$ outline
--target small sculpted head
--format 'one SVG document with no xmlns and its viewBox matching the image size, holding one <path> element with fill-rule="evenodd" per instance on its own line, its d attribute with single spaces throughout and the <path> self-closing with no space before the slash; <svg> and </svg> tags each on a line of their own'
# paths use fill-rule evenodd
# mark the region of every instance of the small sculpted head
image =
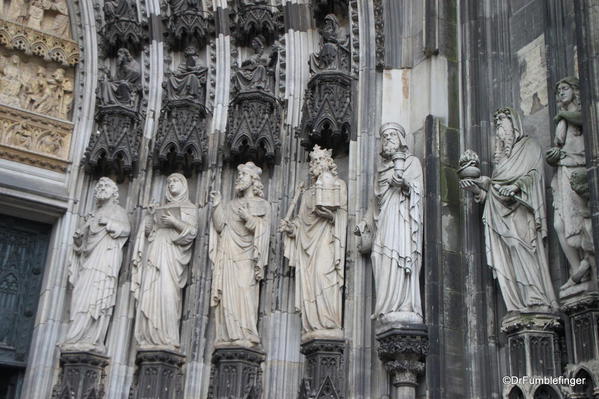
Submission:
<svg viewBox="0 0 599 399">
<path fill-rule="evenodd" d="M 381 147 L 381 156 L 384 158 L 391 158 L 395 154 L 399 152 L 407 152 L 408 149 L 405 130 L 400 124 L 393 122 L 389 122 L 380 127 Z"/>
<path fill-rule="evenodd" d="M 574 77 L 567 77 L 562 79 L 556 83 L 555 88 L 556 102 L 560 110 L 567 110 L 572 103 L 578 112 L 581 108 L 580 95 L 580 86 L 578 78 Z"/>
<path fill-rule="evenodd" d="M 166 184 L 166 192 L 165 194 L 167 202 L 177 202 L 184 201 L 188 200 L 188 188 L 187 179 L 182 174 L 178 173 L 173 173 L 167 177 Z"/>
<path fill-rule="evenodd" d="M 167 182 L 167 187 L 170 193 L 176 196 L 180 195 L 183 191 L 184 187 L 182 180 L 177 176 L 176 175 L 172 175 L 168 177 Z"/>
<path fill-rule="evenodd" d="M 333 160 L 332 155 L 332 150 L 328 149 L 322 149 L 319 145 L 315 145 L 312 152 L 310 154 L 309 172 L 313 180 L 316 181 L 321 174 L 328 171 L 334 176 L 338 175 L 337 174 L 337 167 Z"/>
<path fill-rule="evenodd" d="M 263 35 L 258 35 L 252 39 L 250 44 L 252 49 L 254 50 L 256 54 L 260 54 L 261 55 L 264 51 L 265 45 L 265 41 L 264 37 L 261 36 Z"/>
<path fill-rule="evenodd" d="M 261 168 L 257 166 L 252 162 L 247 162 L 247 163 L 238 165 L 237 169 L 238 171 L 235 181 L 235 191 L 237 195 L 241 195 L 251 188 L 253 194 L 259 197 L 263 197 L 263 185 L 260 177 L 262 172 Z"/>
<path fill-rule="evenodd" d="M 104 202 L 111 199 L 116 203 L 118 201 L 119 195 L 118 188 L 115 182 L 111 179 L 107 177 L 101 177 L 97 183 L 94 190 L 94 194 L 97 201 Z"/>
<path fill-rule="evenodd" d="M 128 49 L 124 48 L 120 48 L 117 52 L 118 63 L 119 65 L 123 65 L 129 63 L 132 59 L 132 57 Z"/>
<path fill-rule="evenodd" d="M 338 32 L 340 24 L 338 19 L 335 14 L 327 14 L 324 19 L 324 25 L 322 29 L 322 34 L 325 41 L 331 41 L 337 39 Z"/>
</svg>

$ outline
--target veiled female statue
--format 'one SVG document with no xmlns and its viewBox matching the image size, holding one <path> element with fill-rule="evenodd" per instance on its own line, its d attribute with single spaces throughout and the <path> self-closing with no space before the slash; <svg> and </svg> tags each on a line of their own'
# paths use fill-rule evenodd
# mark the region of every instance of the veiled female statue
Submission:
<svg viewBox="0 0 599 399">
<path fill-rule="evenodd" d="M 264 270 L 268 262 L 268 252 L 270 240 L 270 203 L 263 198 L 263 186 L 260 180 L 262 170 L 251 162 L 237 166 L 238 172 L 235 184 L 235 198 L 226 204 L 221 204 L 219 192 L 211 193 L 213 208 L 210 235 L 209 255 L 213 265 L 211 304 L 214 308 L 216 323 L 216 345 L 234 345 L 248 347 L 258 346 L 260 342 L 257 329 L 259 294 L 259 284 L 264 276 Z"/>
<path fill-rule="evenodd" d="M 102 177 L 95 186 L 95 193 L 97 208 L 84 219 L 84 224 L 74 233 L 74 248 L 76 256 L 70 268 L 69 281 L 73 287 L 70 311 L 70 326 L 62 347 L 67 350 L 84 350 L 104 352 L 104 342 L 115 302 L 118 277 L 123 255 L 123 247 L 130 235 L 130 226 L 127 213 L 118 203 L 118 188 L 110 178 Z"/>
<path fill-rule="evenodd" d="M 136 258 L 132 281 L 132 289 L 138 301 L 135 329 L 135 337 L 141 349 L 178 349 L 180 344 L 179 327 L 182 309 L 182 289 L 186 285 L 188 273 L 187 268 L 191 258 L 193 243 L 197 233 L 197 207 L 189 201 L 187 181 L 183 175 L 175 173 L 168 176 L 164 204 L 150 208 L 150 219 L 144 221 L 137 239 L 135 253 L 142 258 Z"/>
</svg>

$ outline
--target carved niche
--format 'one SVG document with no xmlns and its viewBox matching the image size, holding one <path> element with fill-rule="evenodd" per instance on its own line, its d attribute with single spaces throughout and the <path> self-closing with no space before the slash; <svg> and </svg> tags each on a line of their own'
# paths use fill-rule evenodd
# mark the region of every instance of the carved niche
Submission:
<svg viewBox="0 0 599 399">
<path fill-rule="evenodd" d="M 208 68 L 202 66 L 197 51 L 194 47 L 188 47 L 185 51 L 185 58 L 175 72 L 167 72 L 163 86 L 163 105 L 159 121 L 159 128 L 154 147 L 154 166 L 166 174 L 182 170 L 186 176 L 190 176 L 193 170 L 201 170 L 207 151 L 206 119 L 208 112 L 206 106 L 206 87 Z"/>
<path fill-rule="evenodd" d="M 188 43 L 193 42 L 201 47 L 205 45 L 210 34 L 213 30 L 213 20 L 204 10 L 203 4 L 202 0 L 161 0 L 162 20 L 166 27 L 165 36 L 170 46 L 177 49 L 183 48 Z"/>
<path fill-rule="evenodd" d="M 133 173 L 138 159 L 138 151 L 142 133 L 140 106 L 142 95 L 140 65 L 131 55 L 127 49 L 121 48 L 118 52 L 116 74 L 112 77 L 105 67 L 102 71 L 103 77 L 99 80 L 96 94 L 98 106 L 95 117 L 97 130 L 91 137 L 83 162 L 89 172 L 98 175 L 116 175 L 121 182 L 125 176 Z"/>
<path fill-rule="evenodd" d="M 350 74 L 351 68 L 351 54 L 348 35 L 342 31 L 337 17 L 333 14 L 328 14 L 324 19 L 323 25 L 320 29 L 322 41 L 319 51 L 311 56 L 309 61 L 311 76 L 306 89 L 302 111 L 302 121 L 300 127 L 301 143 L 307 149 L 311 149 L 315 144 L 337 150 L 347 147 L 351 136 L 352 114 L 352 85 L 353 80 Z"/>
<path fill-rule="evenodd" d="M 123 47 L 129 48 L 135 51 L 141 49 L 142 39 L 142 26 L 138 18 L 138 11 L 134 0 L 105 0 L 103 5 L 104 23 L 101 29 L 101 33 L 103 40 L 102 46 L 108 54 L 113 54 L 119 49 Z"/>
<path fill-rule="evenodd" d="M 232 79 L 232 100 L 229 106 L 226 139 L 227 148 L 226 153 L 228 159 L 233 162 L 243 162 L 252 161 L 258 164 L 273 164 L 277 162 L 280 148 L 280 139 L 279 135 L 281 119 L 281 108 L 278 100 L 275 96 L 275 76 L 276 66 L 280 49 L 276 44 L 272 46 L 270 55 L 265 55 L 265 45 L 268 41 L 263 36 L 259 35 L 252 39 L 250 43 L 254 53 L 242 62 L 240 67 L 234 63 Z"/>
<path fill-rule="evenodd" d="M 231 17 L 232 35 L 239 45 L 250 46 L 252 38 L 260 35 L 265 38 L 267 43 L 272 43 L 277 37 L 281 35 L 284 27 L 283 20 L 283 15 L 277 7 L 271 6 L 267 0 L 228 0 L 233 11 L 230 15 Z"/>
</svg>

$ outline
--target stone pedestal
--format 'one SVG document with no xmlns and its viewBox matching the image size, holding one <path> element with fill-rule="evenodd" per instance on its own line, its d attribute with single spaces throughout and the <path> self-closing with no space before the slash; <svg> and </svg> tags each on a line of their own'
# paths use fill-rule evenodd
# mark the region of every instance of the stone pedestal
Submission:
<svg viewBox="0 0 599 399">
<path fill-rule="evenodd" d="M 561 375 L 561 352 L 559 336 L 562 329 L 562 323 L 558 315 L 550 313 L 511 313 L 503 318 L 501 330 L 507 336 L 509 376 L 524 377 L 555 377 Z M 552 386 L 548 388 L 546 384 L 515 384 L 511 383 L 503 383 L 504 391 L 504 396 L 508 397 L 512 391 L 519 391 L 527 398 L 534 398 L 538 389 L 552 389 L 559 391 L 559 386 Z"/>
<path fill-rule="evenodd" d="M 262 375 L 261 364 L 265 359 L 265 353 L 258 349 L 253 349 L 233 346 L 229 347 L 216 348 L 212 356 L 212 369 L 210 386 L 209 399 L 257 399 L 261 398 L 262 388 Z"/>
<path fill-rule="evenodd" d="M 134 383 L 131 389 L 130 399 L 177 399 L 183 397 L 182 376 L 182 366 L 185 361 L 185 357 L 181 354 L 177 352 L 168 350 L 139 350 L 136 359 L 137 369 Z"/>
<path fill-rule="evenodd" d="M 306 356 L 304 377 L 300 387 L 300 399 L 317 398 L 338 399 L 345 398 L 345 364 L 344 351 L 346 344 L 345 340 L 341 339 L 327 339 L 313 338 L 302 343 L 300 352 Z"/>
<path fill-rule="evenodd" d="M 58 384 L 54 387 L 52 399 L 99 399 L 104 398 L 104 380 L 105 374 L 104 369 L 109 363 L 109 358 L 95 353 L 82 351 L 66 351 L 61 353 L 60 361 L 61 367 L 61 375 Z"/>
<path fill-rule="evenodd" d="M 392 385 L 391 393 L 391 399 L 414 399 L 416 395 L 416 388 L 418 384 L 418 377 L 424 374 L 425 368 L 425 358 L 428 353 L 429 346 L 427 329 L 425 325 L 408 325 L 400 327 L 391 327 L 387 329 L 377 329 L 377 333 L 376 338 L 378 342 L 377 352 L 386 369 L 390 376 Z"/>
</svg>

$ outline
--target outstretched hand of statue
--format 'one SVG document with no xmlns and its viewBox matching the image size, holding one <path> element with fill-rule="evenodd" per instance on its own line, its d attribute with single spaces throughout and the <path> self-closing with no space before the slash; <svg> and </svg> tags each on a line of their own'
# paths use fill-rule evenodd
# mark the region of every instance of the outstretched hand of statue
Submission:
<svg viewBox="0 0 599 399">
<path fill-rule="evenodd" d="M 288 236 L 292 238 L 295 236 L 295 231 L 293 223 L 291 222 L 287 219 L 281 219 L 279 227 L 279 231 L 284 233 Z"/>
<path fill-rule="evenodd" d="M 460 188 L 467 191 L 471 192 L 476 195 L 480 194 L 481 190 L 481 189 L 478 185 L 474 179 L 461 179 L 459 183 Z"/>
</svg>

